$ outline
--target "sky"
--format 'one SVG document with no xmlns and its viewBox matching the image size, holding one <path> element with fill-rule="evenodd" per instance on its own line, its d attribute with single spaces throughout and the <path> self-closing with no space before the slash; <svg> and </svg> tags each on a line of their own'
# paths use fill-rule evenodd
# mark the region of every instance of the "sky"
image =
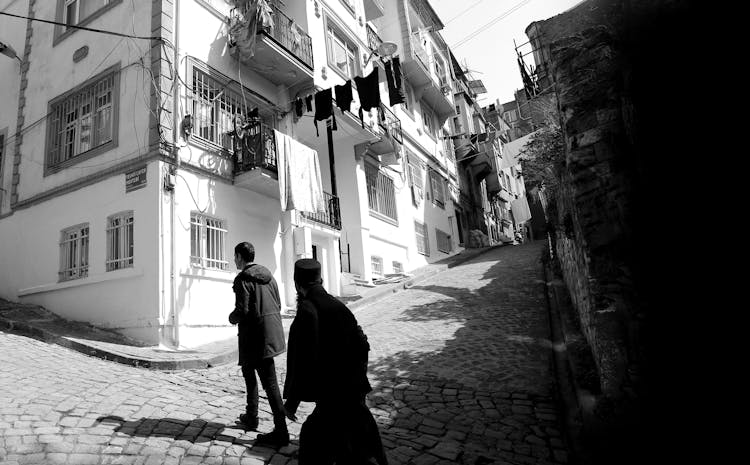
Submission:
<svg viewBox="0 0 750 465">
<path fill-rule="evenodd" d="M 501 104 L 513 100 L 515 90 L 523 87 L 517 63 L 513 40 L 519 45 L 529 41 L 524 31 L 530 23 L 552 17 L 581 2 L 581 0 L 429 0 L 446 27 L 440 32 L 459 62 L 463 67 L 465 59 L 474 79 L 481 79 L 489 92 L 480 96 L 479 103 L 484 106 L 499 100 Z M 526 45 L 522 52 L 531 51 L 530 46 Z M 528 60 L 534 61 L 529 54 Z"/>
</svg>

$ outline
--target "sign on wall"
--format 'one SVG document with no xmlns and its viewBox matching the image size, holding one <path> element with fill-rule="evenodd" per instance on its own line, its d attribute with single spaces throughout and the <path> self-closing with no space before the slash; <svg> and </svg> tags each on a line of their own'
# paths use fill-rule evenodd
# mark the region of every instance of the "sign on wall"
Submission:
<svg viewBox="0 0 750 465">
<path fill-rule="evenodd" d="M 147 184 L 147 168 L 144 164 L 144 166 L 138 168 L 131 171 L 125 173 L 125 191 L 126 193 L 145 187 Z"/>
</svg>

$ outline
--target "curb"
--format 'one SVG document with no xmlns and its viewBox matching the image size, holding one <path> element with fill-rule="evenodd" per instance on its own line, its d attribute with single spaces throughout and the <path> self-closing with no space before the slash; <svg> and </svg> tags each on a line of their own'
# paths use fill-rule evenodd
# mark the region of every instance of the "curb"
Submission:
<svg viewBox="0 0 750 465">
<path fill-rule="evenodd" d="M 392 285 L 394 287 L 386 287 L 363 298 L 347 304 L 347 307 L 353 312 L 369 305 L 391 294 L 406 290 L 430 277 L 434 276 L 456 266 L 460 265 L 498 248 L 503 247 L 503 245 L 495 245 L 483 249 L 479 252 L 455 260 L 446 264 L 434 265 L 434 269 L 408 279 L 402 282 L 396 283 Z"/>
<path fill-rule="evenodd" d="M 152 360 L 124 355 L 111 352 L 90 346 L 33 326 L 27 323 L 16 322 L 0 317 L 0 328 L 10 330 L 22 334 L 30 336 L 48 343 L 53 343 L 90 356 L 131 366 L 166 371 L 192 369 L 203 369 L 227 363 L 238 356 L 236 350 L 205 358 L 198 358 L 183 360 Z"/>
</svg>

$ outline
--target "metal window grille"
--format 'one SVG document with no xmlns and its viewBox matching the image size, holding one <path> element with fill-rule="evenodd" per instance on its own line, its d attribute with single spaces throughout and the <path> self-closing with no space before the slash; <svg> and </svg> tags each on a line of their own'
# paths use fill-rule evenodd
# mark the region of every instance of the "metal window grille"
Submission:
<svg viewBox="0 0 750 465">
<path fill-rule="evenodd" d="M 375 275 L 379 276 L 383 276 L 383 261 L 382 257 L 375 256 L 371 256 L 371 264 L 372 274 Z"/>
<path fill-rule="evenodd" d="M 194 65 L 193 70 L 193 93 L 192 100 L 194 132 L 193 134 L 209 142 L 219 145 L 227 150 L 232 150 L 232 138 L 229 133 L 233 131 L 235 118 L 239 116 L 244 118 L 249 112 L 249 107 L 245 105 L 242 96 Z"/>
<path fill-rule="evenodd" d="M 402 273 L 403 271 L 403 267 L 402 263 L 397 261 L 393 261 L 392 264 L 393 272 L 396 273 Z"/>
<path fill-rule="evenodd" d="M 111 271 L 134 266 L 134 220 L 133 211 L 121 213 L 108 217 L 107 224 L 107 242 L 106 271 Z"/>
<path fill-rule="evenodd" d="M 229 264 L 226 254 L 227 230 L 224 221 L 195 213 L 191 215 L 191 264 L 197 266 L 214 269 L 227 270 Z"/>
<path fill-rule="evenodd" d="M 436 235 L 437 245 L 438 251 L 446 253 L 450 253 L 452 249 L 451 236 L 440 229 L 436 228 Z"/>
<path fill-rule="evenodd" d="M 58 102 L 52 105 L 50 116 L 50 138 L 48 158 L 48 166 L 54 166 L 84 153 L 90 150 L 112 141 L 113 129 L 113 91 L 117 70 Z"/>
<path fill-rule="evenodd" d="M 61 281 L 83 278 L 88 276 L 89 256 L 89 225 L 85 224 L 63 230 L 61 235 L 60 250 L 60 266 L 59 277 Z"/>
<path fill-rule="evenodd" d="M 417 249 L 418 253 L 428 256 L 430 255 L 429 242 L 427 226 L 416 221 L 415 222 L 415 233 L 416 237 Z"/>
<path fill-rule="evenodd" d="M 392 179 L 380 171 L 377 167 L 367 164 L 365 168 L 368 192 L 369 209 L 397 221 L 397 212 L 394 183 Z"/>
</svg>

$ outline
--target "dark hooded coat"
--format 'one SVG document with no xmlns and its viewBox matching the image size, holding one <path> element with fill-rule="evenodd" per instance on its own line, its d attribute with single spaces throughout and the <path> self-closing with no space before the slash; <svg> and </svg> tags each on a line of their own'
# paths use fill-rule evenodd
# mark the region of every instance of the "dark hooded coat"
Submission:
<svg viewBox="0 0 750 465">
<path fill-rule="evenodd" d="M 270 271 L 266 268 L 257 264 L 248 264 L 234 279 L 233 288 L 235 295 L 235 309 L 229 316 L 229 322 L 238 326 L 239 365 L 254 364 L 265 358 L 274 357 L 282 353 L 286 350 L 285 340 L 280 311 L 280 297 L 277 284 Z"/>
</svg>

